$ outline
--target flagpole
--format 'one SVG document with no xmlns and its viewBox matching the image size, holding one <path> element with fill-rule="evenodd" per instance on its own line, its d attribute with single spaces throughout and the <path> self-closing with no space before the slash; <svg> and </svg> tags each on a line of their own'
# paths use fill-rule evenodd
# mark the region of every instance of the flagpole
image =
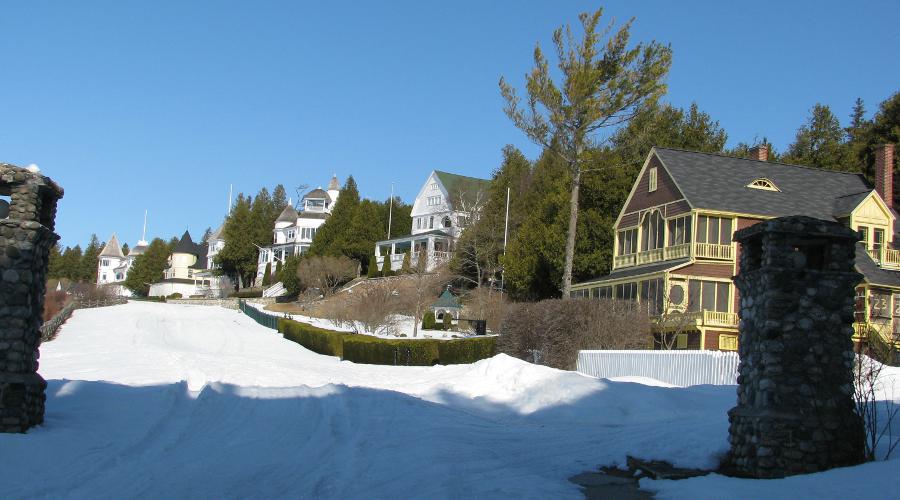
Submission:
<svg viewBox="0 0 900 500">
<path fill-rule="evenodd" d="M 389 206 L 389 219 L 388 224 L 387 239 L 390 239 L 391 235 L 392 215 L 392 209 L 394 193 L 394 184 L 392 181 L 391 186 L 391 192 Z"/>
</svg>

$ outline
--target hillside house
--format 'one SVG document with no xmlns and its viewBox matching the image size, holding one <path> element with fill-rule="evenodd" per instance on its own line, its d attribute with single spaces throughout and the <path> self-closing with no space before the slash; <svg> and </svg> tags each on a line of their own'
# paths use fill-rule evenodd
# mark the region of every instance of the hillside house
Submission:
<svg viewBox="0 0 900 500">
<path fill-rule="evenodd" d="M 209 242 L 194 243 L 188 230 L 185 232 L 168 258 L 168 266 L 161 281 L 150 285 L 149 296 L 167 296 L 178 292 L 184 297 L 220 297 L 222 293 L 222 288 L 227 286 L 227 278 L 216 275 L 209 267 Z"/>
<path fill-rule="evenodd" d="M 340 195 L 340 187 L 337 177 L 333 176 L 326 191 L 319 187 L 305 194 L 296 209 L 289 204 L 282 212 L 276 220 L 273 230 L 273 241 L 272 245 L 260 248 L 256 278 L 256 283 L 261 283 L 267 265 L 271 267 L 271 272 L 275 273 L 278 263 L 283 263 L 290 256 L 305 253 L 308 249 L 318 229 L 330 215 Z"/>
<path fill-rule="evenodd" d="M 122 285 L 136 258 L 146 250 L 148 243 L 142 239 L 134 247 L 129 249 L 129 253 L 125 255 L 122 251 L 122 246 L 114 232 L 98 256 L 98 261 L 96 281 L 97 285 L 109 287 L 118 295 L 129 297 L 132 293 Z"/>
<path fill-rule="evenodd" d="M 751 159 L 663 148 L 652 148 L 615 223 L 616 234 L 612 270 L 609 275 L 572 285 L 572 297 L 612 297 L 639 301 L 655 319 L 656 348 L 731 350 L 737 349 L 739 297 L 731 278 L 737 273 L 738 247 L 732 241 L 733 232 L 770 218 L 791 215 L 803 215 L 841 222 L 858 231 L 862 241 L 858 244 L 856 268 L 864 277 L 857 290 L 855 341 L 861 341 L 864 330 L 875 329 L 884 340 L 900 347 L 900 250 L 895 248 L 897 215 L 893 207 L 893 145 L 885 145 L 877 151 L 876 184 L 874 188 L 859 174 L 768 162 L 765 148 L 756 148 Z"/>
<path fill-rule="evenodd" d="M 382 270 L 386 259 L 390 264 L 390 270 L 400 270 L 405 254 L 411 252 L 411 264 L 416 266 L 421 255 L 426 259 L 425 268 L 428 272 L 451 259 L 456 240 L 465 228 L 473 204 L 483 203 L 486 198 L 489 181 L 440 171 L 432 171 L 416 197 L 411 211 L 412 223 L 411 234 L 376 242 L 375 253 L 378 269 Z"/>
</svg>

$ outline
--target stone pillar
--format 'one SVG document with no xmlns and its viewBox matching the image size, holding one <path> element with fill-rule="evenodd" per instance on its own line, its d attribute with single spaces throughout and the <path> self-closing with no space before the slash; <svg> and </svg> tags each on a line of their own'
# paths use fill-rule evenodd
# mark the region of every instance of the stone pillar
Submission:
<svg viewBox="0 0 900 500">
<path fill-rule="evenodd" d="M 734 280 L 740 292 L 740 317 L 738 405 L 729 412 L 730 468 L 738 475 L 760 478 L 773 478 L 857 464 L 863 462 L 865 433 L 861 419 L 854 413 L 852 324 L 854 317 L 854 289 L 862 277 L 854 270 L 854 250 L 858 236 L 854 231 L 837 223 L 799 216 L 769 220 L 736 232 L 734 238 L 741 246 L 739 274 Z"/>
<path fill-rule="evenodd" d="M 60 239 L 54 232 L 57 200 L 63 196 L 63 190 L 50 179 L 30 170 L 0 163 L 0 195 L 10 196 L 9 212 L 6 218 L 0 219 L 0 432 L 24 432 L 29 428 L 43 422 L 46 381 L 37 373 L 47 269 L 50 249 Z"/>
</svg>

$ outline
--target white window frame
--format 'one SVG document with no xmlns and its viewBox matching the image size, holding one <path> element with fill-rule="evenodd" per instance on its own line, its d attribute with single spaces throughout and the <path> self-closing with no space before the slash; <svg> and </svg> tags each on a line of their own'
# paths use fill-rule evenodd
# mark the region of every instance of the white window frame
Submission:
<svg viewBox="0 0 900 500">
<path fill-rule="evenodd" d="M 649 171 L 648 192 L 655 192 L 657 189 L 657 167 L 652 167 Z"/>
</svg>

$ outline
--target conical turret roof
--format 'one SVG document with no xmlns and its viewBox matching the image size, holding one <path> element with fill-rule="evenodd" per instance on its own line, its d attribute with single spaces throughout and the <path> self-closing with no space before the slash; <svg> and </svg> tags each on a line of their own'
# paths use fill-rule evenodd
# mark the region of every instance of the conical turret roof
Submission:
<svg viewBox="0 0 900 500">
<path fill-rule="evenodd" d="M 328 190 L 340 190 L 340 187 L 338 179 L 336 175 L 333 175 L 333 176 L 328 186 Z"/>
<path fill-rule="evenodd" d="M 181 239 L 175 247 L 172 253 L 183 253 L 197 255 L 198 250 L 191 237 L 188 230 L 186 230 Z"/>
<path fill-rule="evenodd" d="M 108 241 L 98 256 L 103 257 L 108 257 L 125 258 L 124 254 L 122 252 L 121 246 L 119 242 L 115 233 L 113 233 Z"/>
</svg>

